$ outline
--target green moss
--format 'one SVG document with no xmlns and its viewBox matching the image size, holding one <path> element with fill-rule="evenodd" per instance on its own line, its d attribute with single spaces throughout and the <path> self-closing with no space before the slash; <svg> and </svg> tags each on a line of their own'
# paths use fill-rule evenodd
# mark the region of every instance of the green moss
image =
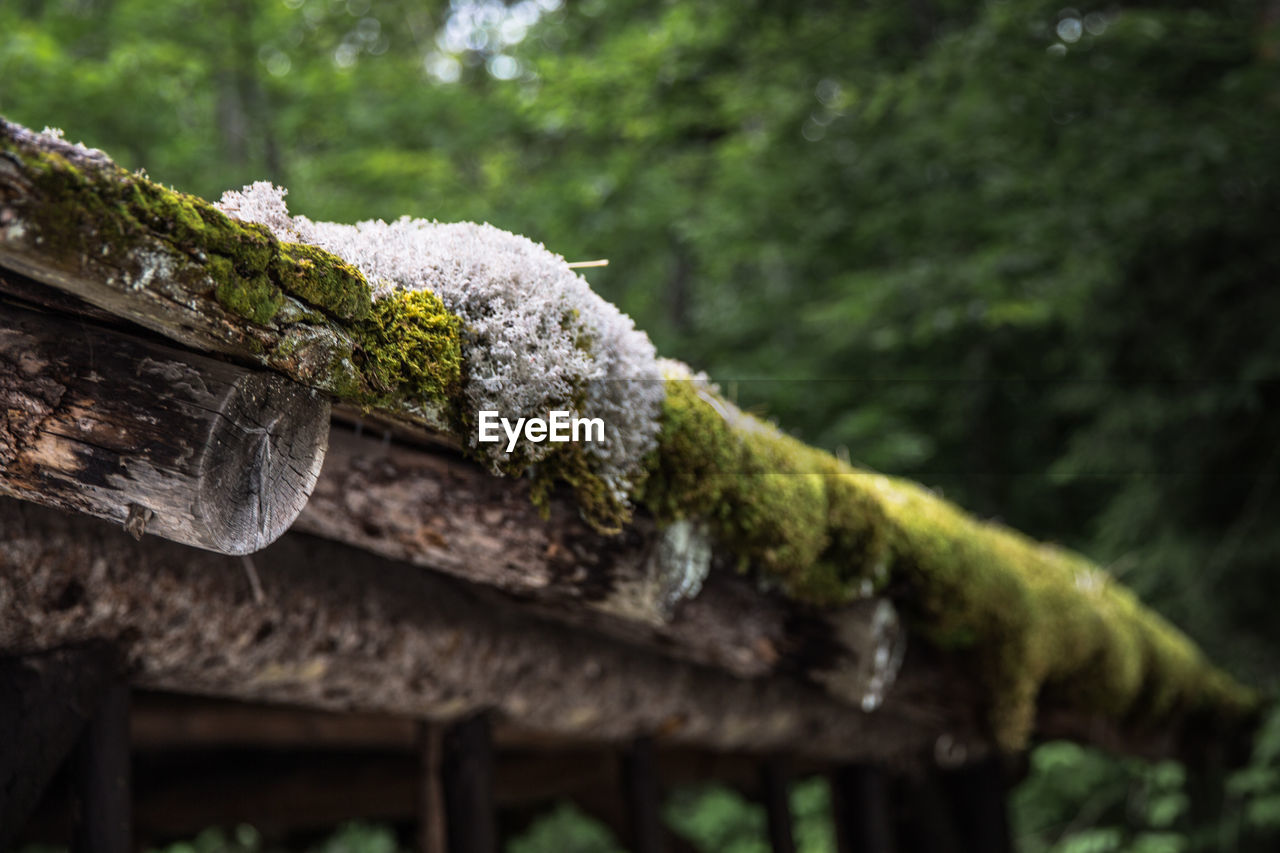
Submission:
<svg viewBox="0 0 1280 853">
<path fill-rule="evenodd" d="M 218 302 L 229 310 L 258 324 L 265 325 L 271 322 L 284 303 L 284 294 L 264 275 L 248 278 L 236 275 L 227 275 L 218 284 L 215 290 L 215 297 Z"/>
<path fill-rule="evenodd" d="M 647 481 L 639 498 L 662 521 L 696 517 L 705 520 L 745 566 L 752 565 L 783 585 L 790 595 L 813 604 L 830 605 L 850 600 L 883 583 L 888 558 L 881 513 L 851 479 L 853 473 L 829 456 L 757 420 L 731 413 L 709 389 L 693 381 L 677 379 L 667 381 L 658 450 L 649 459 Z"/>
<path fill-rule="evenodd" d="M 1039 699 L 1048 694 L 1056 705 L 1131 723 L 1160 723 L 1187 714 L 1245 715 L 1256 703 L 1256 696 L 1207 664 L 1191 642 L 1086 559 L 971 517 L 917 485 L 852 468 L 728 406 L 709 389 L 689 380 L 669 380 L 659 449 L 652 459 L 643 502 L 662 520 L 697 516 L 709 522 L 723 545 L 734 550 L 742 563 L 781 584 L 791 596 L 818 606 L 832 606 L 890 585 L 901 610 L 919 635 L 970 664 L 988 689 L 990 727 L 997 742 L 1008 751 L 1024 748 L 1032 731 Z"/>
<path fill-rule="evenodd" d="M 631 507 L 617 497 L 596 472 L 587 450 L 581 445 L 570 443 L 561 446 L 535 466 L 530 498 L 546 517 L 549 512 L 552 493 L 557 484 L 563 483 L 569 487 L 575 504 L 584 519 L 601 533 L 612 534 L 620 532 L 632 517 Z"/>
<path fill-rule="evenodd" d="M 699 396 L 699 390 L 693 381 L 667 380 L 661 419 L 658 449 L 648 458 L 646 482 L 636 496 L 659 518 L 669 520 L 698 517 L 713 523 L 726 523 L 730 515 L 728 495 L 742 456 L 742 444 L 721 416 Z"/>
<path fill-rule="evenodd" d="M 369 320 L 356 325 L 358 346 L 357 363 L 370 383 L 373 395 L 366 403 L 384 404 L 389 400 L 407 400 L 453 407 L 461 385 L 461 320 L 448 311 L 439 298 L 429 291 L 405 291 L 401 290 L 375 302 Z"/>
<path fill-rule="evenodd" d="M 235 315 L 280 333 L 270 352 L 254 335 L 240 335 L 235 341 L 271 364 L 351 402 L 403 412 L 449 409 L 460 386 L 460 322 L 430 293 L 398 293 L 374 305 L 369 284 L 357 269 L 320 248 L 281 242 L 263 226 L 231 219 L 204 200 L 166 188 L 101 161 L 81 169 L 62 154 L 7 136 L 0 138 L 0 149 L 21 162 L 37 203 L 26 205 L 21 213 L 50 256 L 68 259 L 87 258 L 129 274 L 133 289 L 178 286 L 178 299 L 209 297 Z"/>
<path fill-rule="evenodd" d="M 160 186 L 147 179 L 104 163 L 82 171 L 61 154 L 3 139 L 3 150 L 23 161 L 26 173 L 34 179 L 41 203 L 23 212 L 47 246 L 65 257 L 89 254 L 127 270 L 136 266 L 138 241 L 145 240 L 154 251 L 154 239 L 159 236 L 178 259 L 191 259 L 208 269 L 214 298 L 227 309 L 260 325 L 270 324 L 289 294 L 341 320 L 367 319 L 372 303 L 369 285 L 357 270 L 322 249 L 280 242 L 263 226 L 231 219 L 204 200 Z M 148 287 L 152 280 L 144 270 L 132 269 L 138 280 Z"/>
<path fill-rule="evenodd" d="M 274 276 L 287 291 L 320 308 L 336 318 L 344 320 L 367 320 L 374 309 L 369 285 L 357 269 L 322 249 L 300 244 L 285 243 L 281 245 L 279 253 L 271 260 Z"/>
</svg>

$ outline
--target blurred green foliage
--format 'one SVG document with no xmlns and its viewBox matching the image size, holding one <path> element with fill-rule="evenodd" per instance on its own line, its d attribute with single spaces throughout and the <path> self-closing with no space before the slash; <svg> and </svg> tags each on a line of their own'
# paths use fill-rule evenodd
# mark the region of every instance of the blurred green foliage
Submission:
<svg viewBox="0 0 1280 853">
<path fill-rule="evenodd" d="M 263 177 L 289 186 L 294 211 L 336 221 L 406 215 L 489 221 L 540 240 L 572 260 L 609 257 L 610 267 L 589 271 L 593 286 L 634 315 L 664 352 L 709 370 L 742 405 L 766 411 L 805 439 L 874 468 L 919 479 L 977 512 L 1093 555 L 1244 678 L 1274 688 L 1280 590 L 1280 334 L 1280 34 L 1275 0 L 1116 2 L 1073 8 L 1039 0 L 860 2 L 561 0 L 418 2 L 411 0 L 11 0 L 0 5 L 0 113 L 31 126 L 54 125 L 160 180 L 208 197 Z M 1272 849 L 1280 829 L 1280 724 L 1271 719 L 1249 768 L 1231 779 L 1221 821 L 1192 820 L 1194 784 L 1177 767 L 1119 762 L 1065 744 L 1042 747 L 1015 799 L 1019 842 L 1028 851 L 1235 849 Z M 712 849 L 729 849 L 760 816 L 725 791 L 673 800 L 669 819 Z M 526 834 L 516 850 L 608 849 L 582 818 L 562 809 Z"/>
</svg>

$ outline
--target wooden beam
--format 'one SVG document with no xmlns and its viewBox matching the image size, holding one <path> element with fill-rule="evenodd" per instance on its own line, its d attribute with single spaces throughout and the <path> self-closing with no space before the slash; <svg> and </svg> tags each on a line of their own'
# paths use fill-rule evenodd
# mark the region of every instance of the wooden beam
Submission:
<svg viewBox="0 0 1280 853">
<path fill-rule="evenodd" d="M 135 691 L 131 717 L 132 739 L 137 749 L 147 751 L 260 749 L 278 751 L 368 751 L 413 753 L 420 748 L 419 722 L 409 718 L 375 713 L 318 711 L 305 708 L 248 703 L 201 696 Z"/>
<path fill-rule="evenodd" d="M 859 710 L 878 684 L 892 697 L 906 636 L 887 600 L 870 599 L 824 613 L 760 591 L 754 582 L 736 571 L 729 560 L 704 566 L 700 586 L 681 585 L 686 577 L 665 563 L 662 535 L 651 519 L 641 516 L 621 535 L 603 536 L 590 529 L 570 501 L 553 501 L 545 519 L 531 502 L 528 481 L 496 478 L 454 453 L 395 444 L 334 427 L 323 472 L 295 528 L 521 596 L 542 613 L 577 626 L 595 629 L 628 641 L 660 644 L 666 653 L 752 678 L 787 672 L 803 676 Z"/>
<path fill-rule="evenodd" d="M 68 755 L 89 718 L 114 679 L 120 676 L 122 659 L 110 643 L 92 642 L 83 645 L 0 659 L 0 724 L 4 745 L 0 750 L 0 850 L 10 848 L 58 767 Z"/>
<path fill-rule="evenodd" d="M 73 795 L 72 811 L 73 819 L 71 853 L 132 853 L 132 792 L 130 766 L 129 712 L 129 687 L 118 681 L 107 690 L 80 738 L 72 759 Z"/>
<path fill-rule="evenodd" d="M 971 731 L 975 755 L 983 743 L 961 702 L 947 715 L 943 695 L 869 714 L 849 707 L 797 679 L 781 675 L 747 680 L 532 616 L 520 604 L 403 563 L 391 562 L 323 540 L 289 534 L 254 558 L 262 595 L 256 597 L 242 561 L 158 540 L 136 542 L 111 525 L 0 499 L 0 598 L 8 602 L 0 628 L 0 650 L 27 651 L 105 636 L 119 638 L 136 667 L 134 686 L 345 711 L 361 710 L 445 721 L 487 709 L 527 730 L 583 741 L 620 741 L 648 733 L 668 742 L 759 753 L 783 750 L 828 758 L 878 759 L 922 752 L 944 731 L 960 739 Z M 948 683 L 935 672 L 919 672 L 912 680 L 936 690 Z"/>
<path fill-rule="evenodd" d="M 252 371 L 82 322 L 0 303 L 0 444 L 0 493 L 59 509 L 85 513 L 117 523 L 139 538 L 144 532 L 226 554 L 247 554 L 266 546 L 292 524 L 315 484 L 328 442 L 328 400 L 275 374 Z"/>
<path fill-rule="evenodd" d="M 452 725 L 444 733 L 440 766 L 446 813 L 446 825 L 449 853 L 497 853 L 498 842 L 494 788 L 493 748 L 489 720 L 485 714 L 477 714 Z"/>
<path fill-rule="evenodd" d="M 421 721 L 418 725 L 419 777 L 417 789 L 417 845 L 420 853 L 448 853 L 446 806 L 442 775 L 442 765 L 444 754 L 444 729 L 439 725 Z"/>
</svg>

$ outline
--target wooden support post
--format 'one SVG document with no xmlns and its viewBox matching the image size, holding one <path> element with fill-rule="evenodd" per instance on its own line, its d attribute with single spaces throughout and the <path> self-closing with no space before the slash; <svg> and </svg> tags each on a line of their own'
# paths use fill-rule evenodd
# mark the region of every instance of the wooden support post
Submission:
<svg viewBox="0 0 1280 853">
<path fill-rule="evenodd" d="M 661 853 L 663 847 L 662 842 L 661 799 L 652 738 L 643 735 L 634 740 L 623 757 L 622 765 L 624 798 L 627 804 L 632 853 Z"/>
<path fill-rule="evenodd" d="M 0 304 L 0 461 L 0 492 L 55 508 L 90 514 L 117 522 L 137 538 L 146 532 L 229 555 L 251 553 L 271 543 L 293 523 L 315 484 L 327 448 L 329 405 L 327 398 L 272 373 L 256 372 L 77 321 Z"/>
<path fill-rule="evenodd" d="M 954 824 L 966 850 L 983 853 L 1008 853 L 1013 850 L 1007 813 L 1008 786 L 1004 766 L 997 756 L 942 773 L 941 778 L 950 803 Z"/>
<path fill-rule="evenodd" d="M 489 720 L 486 714 L 477 714 L 451 726 L 443 737 L 441 763 L 446 811 L 447 838 L 450 853 L 497 853 L 498 844 L 493 783 L 493 747 Z"/>
<path fill-rule="evenodd" d="M 795 853 L 795 846 L 789 796 L 789 782 L 788 775 L 781 761 L 777 759 L 769 759 L 762 764 L 760 777 L 761 797 L 766 812 L 769 838 L 773 853 Z"/>
<path fill-rule="evenodd" d="M 442 782 L 443 731 L 440 726 L 425 721 L 418 724 L 417 745 L 420 759 L 419 782 L 417 794 L 418 848 L 421 853 L 448 853 L 444 790 Z"/>
<path fill-rule="evenodd" d="M 121 670 L 119 656 L 108 645 L 96 643 L 0 660 L 0 739 L 0 850 L 10 849 L 53 775 L 75 743 L 90 714 Z"/>
<path fill-rule="evenodd" d="M 896 804 L 895 841 L 898 853 L 987 853 L 986 849 L 969 847 L 953 813 L 952 802 L 937 770 L 930 768 L 922 772 L 905 775 L 894 780 L 893 800 Z"/>
<path fill-rule="evenodd" d="M 126 683 L 116 683 L 107 690 L 80 738 L 72 758 L 73 792 L 72 801 L 73 821 L 71 853 L 132 853 L 132 798 L 130 764 L 129 711 L 129 689 Z"/>
<path fill-rule="evenodd" d="M 888 780 L 884 771 L 876 767 L 865 765 L 848 765 L 837 770 L 832 777 L 832 809 L 836 828 L 837 848 L 840 853 L 894 853 L 894 842 Z"/>
</svg>

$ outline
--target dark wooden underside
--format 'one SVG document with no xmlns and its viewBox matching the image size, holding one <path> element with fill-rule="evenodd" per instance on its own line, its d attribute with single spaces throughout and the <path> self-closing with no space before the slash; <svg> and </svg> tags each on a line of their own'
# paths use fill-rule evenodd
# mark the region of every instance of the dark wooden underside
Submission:
<svg viewBox="0 0 1280 853">
<path fill-rule="evenodd" d="M 135 542 L 112 525 L 8 500 L 0 502 L 0 649 L 15 654 L 95 639 L 114 641 L 127 654 L 135 686 L 329 709 L 381 711 L 423 719 L 451 720 L 486 708 L 529 729 L 585 742 L 619 740 L 649 733 L 667 742 L 746 752 L 778 751 L 889 762 L 930 753 L 937 738 L 945 733 L 978 754 L 984 751 L 975 700 L 961 699 L 935 665 L 909 660 L 904 685 L 881 710 L 867 715 L 792 677 L 745 679 L 531 616 L 515 603 L 414 567 L 295 533 L 249 559 L 222 556 L 159 540 Z"/>
</svg>

